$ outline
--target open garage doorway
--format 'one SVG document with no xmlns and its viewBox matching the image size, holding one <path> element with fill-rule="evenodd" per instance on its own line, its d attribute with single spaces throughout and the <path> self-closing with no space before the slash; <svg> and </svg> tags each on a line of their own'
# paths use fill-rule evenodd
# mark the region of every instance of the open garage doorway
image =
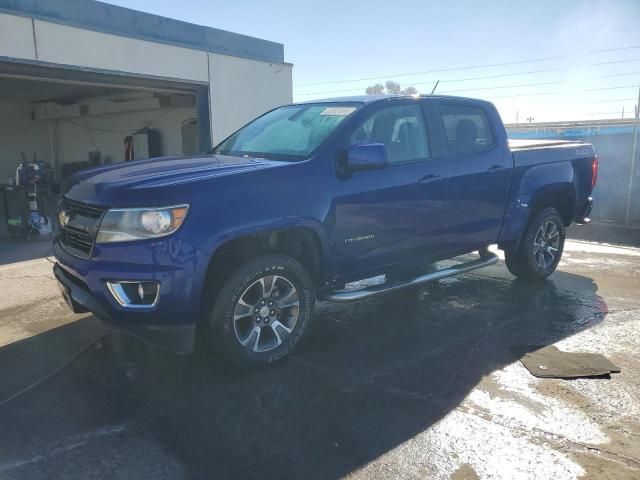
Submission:
<svg viewBox="0 0 640 480">
<path fill-rule="evenodd" d="M 106 73 L 56 69 L 35 66 L 0 63 L 0 197 L 2 221 L 0 225 L 0 239 L 34 232 L 25 230 L 35 206 L 40 216 L 52 223 L 51 228 L 55 229 L 53 215 L 62 183 L 75 172 L 93 167 L 162 156 L 194 155 L 210 147 L 208 86 L 192 85 L 155 79 L 110 75 Z"/>
</svg>

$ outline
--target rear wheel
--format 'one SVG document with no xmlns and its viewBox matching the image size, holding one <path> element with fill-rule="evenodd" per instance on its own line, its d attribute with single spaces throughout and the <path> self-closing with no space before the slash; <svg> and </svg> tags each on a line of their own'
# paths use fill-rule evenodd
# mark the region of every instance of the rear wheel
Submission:
<svg viewBox="0 0 640 480">
<path fill-rule="evenodd" d="M 545 279 L 555 271 L 562 255 L 566 236 L 564 222 L 557 210 L 550 208 L 546 208 L 534 216 L 530 221 L 527 226 L 518 250 L 506 250 L 505 255 L 505 262 L 510 272 L 517 277 L 535 280 Z"/>
<path fill-rule="evenodd" d="M 271 363 L 287 355 L 295 346 L 306 330 L 312 319 L 315 300 L 311 279 L 300 263 L 289 257 L 282 255 L 268 255 L 253 259 L 230 275 L 222 287 L 209 313 L 208 324 L 209 340 L 215 352 L 225 360 L 239 368 L 249 368 Z"/>
</svg>

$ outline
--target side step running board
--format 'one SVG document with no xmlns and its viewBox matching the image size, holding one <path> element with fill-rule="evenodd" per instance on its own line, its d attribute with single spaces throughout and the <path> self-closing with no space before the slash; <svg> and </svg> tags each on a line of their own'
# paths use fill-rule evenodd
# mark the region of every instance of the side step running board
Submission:
<svg viewBox="0 0 640 480">
<path fill-rule="evenodd" d="M 499 258 L 496 254 L 489 252 L 484 252 L 480 259 L 452 266 L 426 274 L 405 282 L 388 282 L 358 290 L 342 290 L 330 291 L 319 295 L 321 300 L 339 303 L 344 303 L 361 300 L 382 294 L 397 291 L 430 282 L 459 275 L 481 268 L 492 265 L 498 262 Z"/>
</svg>

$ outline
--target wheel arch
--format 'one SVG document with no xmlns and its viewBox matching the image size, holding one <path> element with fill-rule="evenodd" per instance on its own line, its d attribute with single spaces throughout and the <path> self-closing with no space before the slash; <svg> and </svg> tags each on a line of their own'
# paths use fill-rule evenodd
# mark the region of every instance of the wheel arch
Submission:
<svg viewBox="0 0 640 480">
<path fill-rule="evenodd" d="M 316 229 L 308 225 L 292 225 L 284 227 L 259 229 L 239 231 L 227 236 L 218 243 L 211 256 L 206 271 L 205 279 L 203 288 L 218 292 L 225 278 L 244 263 L 259 256 L 267 254 L 281 254 L 289 256 L 300 262 L 309 274 L 315 286 L 319 285 L 323 282 L 325 273 L 326 247 L 321 236 Z M 217 293 L 213 295 L 202 295 L 204 307 Z"/>
<path fill-rule="evenodd" d="M 571 225 L 576 204 L 575 191 L 572 182 L 557 182 L 543 187 L 539 189 L 531 196 L 523 195 L 516 199 L 515 206 L 515 212 L 509 219 L 511 231 L 502 235 L 498 243 L 499 248 L 504 250 L 511 249 L 517 250 L 519 246 L 525 231 L 529 223 L 538 213 L 546 208 L 554 208 L 561 216 L 565 227 Z"/>
</svg>

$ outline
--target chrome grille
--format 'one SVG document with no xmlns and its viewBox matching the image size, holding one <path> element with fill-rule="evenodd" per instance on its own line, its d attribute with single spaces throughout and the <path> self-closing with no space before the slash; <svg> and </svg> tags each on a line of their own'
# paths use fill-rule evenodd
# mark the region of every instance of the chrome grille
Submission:
<svg viewBox="0 0 640 480">
<path fill-rule="evenodd" d="M 62 207 L 65 211 L 69 219 L 68 223 L 61 228 L 60 239 L 66 250 L 70 253 L 79 257 L 86 258 L 90 257 L 97 233 L 100 222 L 106 209 L 101 207 L 90 205 L 64 198 L 62 202 Z"/>
</svg>

